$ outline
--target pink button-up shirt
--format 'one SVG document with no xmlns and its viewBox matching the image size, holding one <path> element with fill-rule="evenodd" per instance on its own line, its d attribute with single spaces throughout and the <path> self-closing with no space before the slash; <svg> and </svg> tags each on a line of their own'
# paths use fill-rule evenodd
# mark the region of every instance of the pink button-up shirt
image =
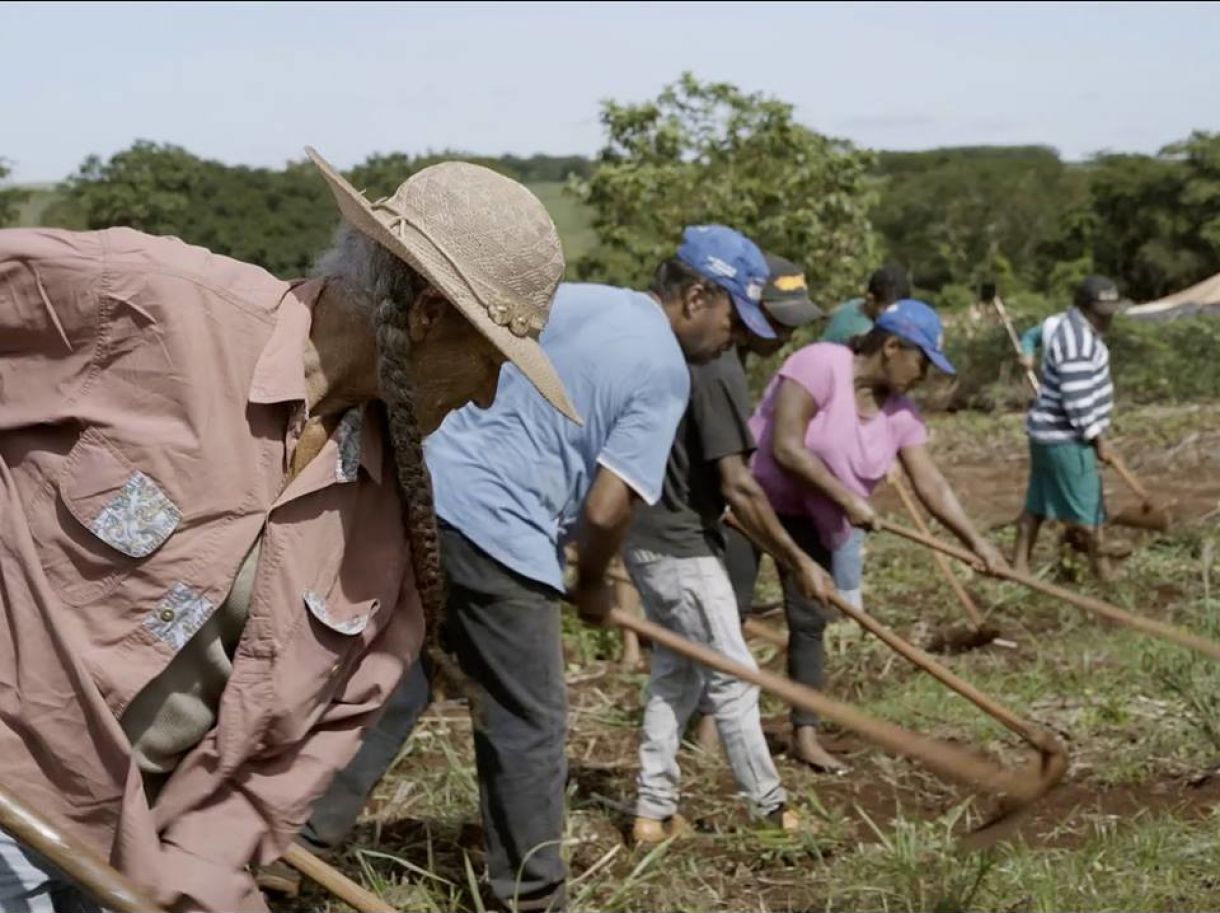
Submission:
<svg viewBox="0 0 1220 913">
<path fill-rule="evenodd" d="M 320 282 L 285 283 L 265 271 L 173 240 L 116 229 L 92 233 L 34 230 L 0 230 L 0 782 L 70 835 L 89 844 L 169 905 L 185 909 L 265 909 L 246 867 L 279 857 L 336 771 L 346 763 L 421 643 L 424 623 L 413 581 L 393 460 L 379 402 L 349 411 L 319 455 L 285 488 L 287 459 L 305 418 L 304 352 Z M 248 617 L 213 729 L 185 756 L 150 807 L 118 717 L 226 597 L 243 558 L 261 534 L 262 546 Z"/>
</svg>

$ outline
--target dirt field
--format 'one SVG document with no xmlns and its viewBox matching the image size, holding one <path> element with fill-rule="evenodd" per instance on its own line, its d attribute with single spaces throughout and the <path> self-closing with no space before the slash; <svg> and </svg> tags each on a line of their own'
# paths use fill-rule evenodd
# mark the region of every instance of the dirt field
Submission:
<svg viewBox="0 0 1220 913">
<path fill-rule="evenodd" d="M 989 647 L 942 658 L 953 670 L 1018 712 L 1058 733 L 1068 746 L 1072 763 L 1062 785 L 1016 819 L 983 851 L 964 852 L 956 841 L 989 814 L 991 805 L 903 760 L 884 755 L 850 734 L 829 730 L 829 743 L 853 768 L 841 779 L 815 774 L 786 757 L 786 711 L 765 696 L 766 725 L 790 799 L 809 821 L 809 833 L 797 839 L 752 827 L 721 758 L 690 746 L 683 751 L 684 814 L 696 824 L 697 835 L 646 854 L 625 842 L 634 792 L 636 734 L 645 676 L 618 668 L 616 635 L 570 623 L 566 640 L 571 713 L 568 850 L 573 909 L 878 910 L 1219 909 L 1220 885 L 1215 848 L 1220 835 L 1220 675 L 1218 664 L 1135 633 L 1100 624 L 1077 609 L 963 571 L 961 578 L 989 617 L 1018 648 Z M 1220 526 L 1220 405 L 1123 412 L 1115 441 L 1155 496 L 1171 505 L 1175 523 L 1168 535 L 1123 531 L 1136 547 L 1116 583 L 1101 588 L 1043 532 L 1038 574 L 1211 637 L 1220 636 L 1211 563 Z M 464 704 L 451 694 L 431 708 L 373 802 L 341 865 L 402 909 L 478 909 L 482 858 L 468 720 Z M 830 694 L 907 728 L 976 747 L 1011 766 L 1027 761 L 1032 753 L 1009 733 L 847 622 L 828 632 Z M 1020 417 L 964 414 L 934 420 L 933 450 L 969 512 L 1007 552 L 1025 488 L 1025 444 Z M 928 556 L 915 546 L 877 534 L 866 547 L 866 601 L 871 613 L 924 646 L 963 617 Z M 1111 513 L 1135 503 L 1116 478 L 1106 478 Z M 780 672 L 784 662 L 774 646 L 752 641 L 759 662 Z M 898 500 L 883 490 L 876 501 L 887 514 L 902 518 Z M 774 601 L 777 587 L 772 576 L 759 587 L 758 602 Z M 304 901 L 322 907 L 326 900 L 311 889 Z"/>
</svg>

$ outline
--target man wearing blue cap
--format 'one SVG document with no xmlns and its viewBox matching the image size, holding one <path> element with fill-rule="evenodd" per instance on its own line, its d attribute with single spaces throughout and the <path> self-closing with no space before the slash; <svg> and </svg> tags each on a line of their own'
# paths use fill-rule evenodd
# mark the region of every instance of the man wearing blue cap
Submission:
<svg viewBox="0 0 1220 913">
<path fill-rule="evenodd" d="M 878 519 L 867 498 L 900 459 L 923 505 L 978 556 L 989 571 L 1005 565 L 998 551 L 973 526 L 928 451 L 926 427 L 908 393 L 924 380 L 931 365 L 949 375 L 955 371 L 943 353 L 942 325 L 934 310 L 921 300 L 902 299 L 881 312 L 871 330 L 853 339 L 850 347 L 822 341 L 800 349 L 785 362 L 770 383 L 749 424 L 759 443 L 752 470 L 791 537 L 824 568 L 831 568 L 831 554 L 849 539 L 853 528 L 874 529 Z M 788 670 L 790 678 L 814 688 L 823 687 L 825 610 L 820 600 L 809 598 L 789 575 L 784 574 L 784 600 L 789 629 Z M 815 716 L 800 710 L 792 714 L 794 755 L 819 769 L 842 768 L 817 741 Z"/>
<path fill-rule="evenodd" d="M 442 637 L 468 678 L 488 873 L 492 893 L 503 906 L 520 910 L 563 909 L 566 872 L 560 852 L 564 819 L 566 710 L 560 607 L 564 586 L 564 546 L 575 538 L 579 553 L 574 596 L 583 619 L 600 624 L 614 602 L 604 574 L 611 558 L 619 552 L 636 503 L 654 504 L 661 496 L 667 455 L 689 396 L 688 363 L 704 363 L 729 349 L 736 320 L 757 320 L 761 280 L 744 260 L 750 242 L 726 228 L 687 228 L 676 256 L 661 263 L 647 293 L 593 284 L 561 284 L 540 341 L 584 424 L 560 420 L 522 373 L 506 365 L 491 408 L 466 408 L 452 415 L 424 445 L 432 476 L 449 597 Z M 405 711 L 399 718 L 384 714 L 375 734 L 391 730 L 399 745 L 408 736 L 412 718 Z M 389 760 L 362 774 L 367 796 Z"/>
<path fill-rule="evenodd" d="M 727 505 L 747 532 L 770 552 L 807 596 L 824 595 L 829 579 L 786 533 L 749 469 L 748 460 L 756 444 L 747 426 L 751 403 L 739 353 L 727 352 L 715 360 L 691 367 L 691 397 L 668 459 L 660 501 L 635 513 L 624 560 L 649 619 L 752 668 L 755 664 L 742 635 L 735 594 L 724 563 L 725 541 L 721 520 Z M 682 731 L 702 699 L 713 717 L 733 775 L 757 818 L 789 830 L 799 826 L 799 818 L 790 810 L 761 727 L 757 687 L 704 667 L 654 644 L 642 733 L 634 839 L 639 844 L 656 843 L 688 827 L 678 811 L 680 774 L 676 758 Z M 752 243 L 741 237 L 737 266 L 746 292 L 737 309 L 741 324 L 736 335 L 739 346 L 771 347 L 788 328 L 777 329 L 761 305 L 762 292 L 774 269 Z M 793 264 L 772 260 L 787 273 L 779 280 L 788 291 L 779 310 L 794 320 L 820 313 L 803 292 L 803 277 Z M 695 248 L 726 228 L 710 227 L 690 238 Z"/>
</svg>

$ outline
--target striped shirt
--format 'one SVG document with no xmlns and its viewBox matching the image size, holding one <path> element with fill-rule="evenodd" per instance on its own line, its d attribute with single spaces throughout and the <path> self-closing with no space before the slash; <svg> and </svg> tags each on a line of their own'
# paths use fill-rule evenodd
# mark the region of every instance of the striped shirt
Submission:
<svg viewBox="0 0 1220 913">
<path fill-rule="evenodd" d="M 1109 427 L 1113 405 L 1113 388 L 1110 375 L 1108 349 L 1079 310 L 1073 307 L 1065 314 L 1049 318 L 1044 324 L 1041 391 L 1027 417 L 1026 429 L 1031 438 L 1042 443 L 1057 443 L 1067 441 L 1092 441 Z"/>
</svg>

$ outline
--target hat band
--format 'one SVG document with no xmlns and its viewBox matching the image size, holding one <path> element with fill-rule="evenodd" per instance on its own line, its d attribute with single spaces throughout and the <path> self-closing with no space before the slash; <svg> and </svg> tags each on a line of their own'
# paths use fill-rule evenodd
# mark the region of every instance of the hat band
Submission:
<svg viewBox="0 0 1220 913">
<path fill-rule="evenodd" d="M 497 326 L 506 327 L 516 336 L 525 338 L 534 333 L 540 333 L 545 325 L 545 316 L 540 310 L 520 301 L 506 301 L 489 302 L 475 291 L 475 297 L 485 309 L 490 320 Z M 383 198 L 371 203 L 371 210 L 383 212 L 389 215 L 389 224 L 385 226 L 407 247 L 406 228 L 410 228 L 426 239 L 445 259 L 451 267 L 473 292 L 478 287 L 461 267 L 457 259 L 448 252 L 436 239 L 403 213 L 388 203 L 389 198 Z"/>
</svg>

